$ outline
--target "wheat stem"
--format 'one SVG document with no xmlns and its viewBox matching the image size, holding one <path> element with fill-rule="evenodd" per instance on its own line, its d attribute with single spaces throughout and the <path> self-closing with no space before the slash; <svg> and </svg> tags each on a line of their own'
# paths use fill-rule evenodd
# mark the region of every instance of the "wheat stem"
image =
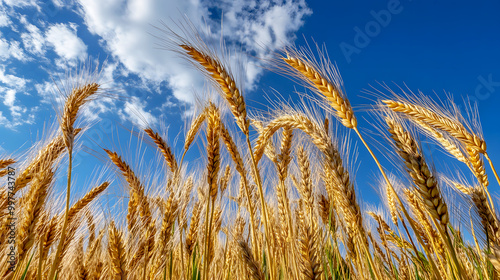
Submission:
<svg viewBox="0 0 500 280">
<path fill-rule="evenodd" d="M 494 174 L 496 179 L 500 186 L 500 179 L 498 174 L 494 166 L 492 161 L 489 156 L 488 153 L 485 152 L 484 155 L 486 159 L 487 159 L 492 170 Z M 491 201 L 491 198 L 490 199 Z"/>
<path fill-rule="evenodd" d="M 54 259 L 50 270 L 48 279 L 50 280 L 54 279 L 57 269 L 59 265 L 59 259 L 62 252 L 63 246 L 65 241 L 66 235 L 69 219 L 70 199 L 72 167 L 72 149 L 68 150 L 69 156 L 69 160 L 68 171 L 67 182 L 66 199 L 66 203 L 64 221 L 62 229 L 61 235 Z"/>
</svg>

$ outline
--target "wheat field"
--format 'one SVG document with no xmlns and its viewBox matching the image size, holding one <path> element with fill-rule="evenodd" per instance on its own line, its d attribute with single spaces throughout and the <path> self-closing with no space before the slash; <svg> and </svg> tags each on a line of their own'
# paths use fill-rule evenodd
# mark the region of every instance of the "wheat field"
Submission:
<svg viewBox="0 0 500 280">
<path fill-rule="evenodd" d="M 421 94 L 388 92 L 379 95 L 371 106 L 373 129 L 379 130 L 378 141 L 367 141 L 343 87 L 339 73 L 323 52 L 316 54 L 305 48 L 287 47 L 269 60 L 274 70 L 314 92 L 313 104 L 271 106 L 269 114 L 254 113 L 246 105 L 240 84 L 226 62 L 201 41 L 171 33 L 169 47 L 193 64 L 217 90 L 223 102 L 212 100 L 203 103 L 183 133 L 182 154 L 175 154 L 171 143 L 152 127 L 147 127 L 137 136 L 159 154 L 164 162 L 151 173 L 165 174 L 165 181 L 150 186 L 151 181 L 145 182 L 137 163 L 125 161 L 126 156 L 109 147 L 97 152 L 104 158 L 111 174 L 120 180 L 99 182 L 80 198 L 72 194 L 73 156 L 80 137 L 88 127 L 77 127 L 77 120 L 88 102 L 100 98 L 104 91 L 95 74 L 74 85 L 66 94 L 64 105 L 60 110 L 59 127 L 52 138 L 27 152 L 23 158 L 3 157 L 0 161 L 1 190 L 0 211 L 0 272 L 2 279 L 388 279 L 500 279 L 500 225 L 489 186 L 489 175 L 500 181 L 487 151 L 487 145 L 474 114 L 464 114 L 451 101 L 445 106 Z M 357 143 L 371 154 L 379 169 L 381 202 L 377 207 L 368 207 L 357 195 L 355 173 L 349 161 L 354 146 L 349 142 Z M 112 184 L 121 184 L 128 194 L 123 215 L 102 217 L 95 204 Z M 466 172 L 454 178 L 433 167 L 433 158 L 425 155 L 421 140 L 424 136 L 450 155 L 448 161 L 464 165 Z M 205 161 L 202 169 L 184 162 L 185 154 L 196 145 L 201 146 L 200 154 Z M 399 172 L 388 174 L 389 166 L 382 166 L 378 158 L 382 156 L 375 145 L 385 145 Z M 54 194 L 57 173 L 67 169 L 66 193 Z M 338 126 L 344 126 L 355 137 L 341 142 Z M 54 212 L 55 199 L 64 200 L 64 207 Z"/>
</svg>

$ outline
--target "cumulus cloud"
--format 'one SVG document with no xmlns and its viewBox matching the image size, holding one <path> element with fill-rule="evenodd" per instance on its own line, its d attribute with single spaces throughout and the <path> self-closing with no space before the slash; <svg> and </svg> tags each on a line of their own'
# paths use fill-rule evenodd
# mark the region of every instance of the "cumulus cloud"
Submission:
<svg viewBox="0 0 500 280">
<path fill-rule="evenodd" d="M 247 0 L 225 0 L 224 4 L 230 7 L 224 15 L 226 33 L 232 34 L 249 49 L 260 53 L 265 50 L 263 47 L 273 50 L 282 47 L 295 39 L 294 33 L 303 25 L 305 16 L 309 15 L 313 12 L 307 6 L 304 0 L 265 1 Z"/>
<path fill-rule="evenodd" d="M 101 37 L 103 46 L 131 72 L 139 75 L 145 79 L 158 82 L 166 80 L 173 91 L 174 96 L 179 100 L 190 103 L 194 101 L 192 94 L 193 88 L 200 89 L 204 86 L 204 79 L 190 67 L 179 60 L 176 54 L 156 48 L 160 40 L 150 34 L 162 35 L 151 25 L 160 26 L 159 20 L 165 20 L 170 26 L 175 28 L 171 21 L 178 22 L 184 14 L 196 26 L 204 26 L 206 22 L 212 28 L 213 32 L 218 33 L 220 29 L 219 14 L 206 18 L 214 7 L 220 7 L 224 15 L 224 27 L 229 31 L 224 33 L 229 42 L 238 42 L 253 51 L 258 50 L 262 44 L 272 50 L 294 40 L 294 34 L 302 25 L 305 16 L 311 13 L 303 0 L 289 0 L 283 1 L 269 0 L 255 1 L 240 0 L 234 1 L 166 0 L 118 0 L 112 1 L 90 0 L 80 0 L 81 8 L 80 12 L 90 32 Z M 262 70 L 256 66 L 242 76 L 247 78 L 245 85 L 251 87 L 252 83 Z M 253 8 L 256 13 L 248 10 Z"/>
<path fill-rule="evenodd" d="M 82 60 L 86 58 L 87 54 L 87 47 L 83 41 L 76 35 L 77 29 L 77 25 L 69 23 L 71 24 L 57 24 L 50 26 L 46 32 L 46 39 L 49 44 L 53 47 L 57 55 L 62 58 L 70 62 L 74 62 L 77 60 Z"/>
</svg>

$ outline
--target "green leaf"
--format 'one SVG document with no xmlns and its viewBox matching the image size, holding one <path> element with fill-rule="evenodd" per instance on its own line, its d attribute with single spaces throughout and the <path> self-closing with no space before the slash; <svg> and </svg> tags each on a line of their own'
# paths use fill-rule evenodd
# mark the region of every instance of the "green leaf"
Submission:
<svg viewBox="0 0 500 280">
<path fill-rule="evenodd" d="M 29 268 L 29 266 L 35 253 L 36 252 L 33 252 L 25 269 L 23 274 L 21 278 L 21 280 L 24 280 L 26 278 L 27 272 Z"/>
</svg>

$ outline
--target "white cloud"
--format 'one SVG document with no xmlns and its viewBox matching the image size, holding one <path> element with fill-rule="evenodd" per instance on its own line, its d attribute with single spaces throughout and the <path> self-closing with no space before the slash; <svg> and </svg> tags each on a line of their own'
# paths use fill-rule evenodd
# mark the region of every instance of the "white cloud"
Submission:
<svg viewBox="0 0 500 280">
<path fill-rule="evenodd" d="M 34 7 L 40 10 L 40 8 L 36 0 L 3 0 L 3 1 L 7 6 L 14 7 Z"/>
<path fill-rule="evenodd" d="M 156 48 L 161 41 L 149 33 L 161 36 L 160 32 L 150 25 L 160 26 L 159 20 L 163 20 L 173 27 L 172 21 L 178 22 L 184 14 L 197 26 L 203 26 L 205 18 L 210 15 L 209 10 L 212 6 L 220 6 L 224 13 L 224 28 L 231 32 L 224 31 L 225 36 L 231 41 L 238 41 L 251 50 L 259 49 L 258 44 L 265 44 L 272 49 L 294 40 L 293 34 L 303 23 L 303 17 L 311 12 L 303 0 L 296 0 L 278 1 L 272 0 L 254 1 L 240 0 L 236 1 L 166 0 L 115 0 L 111 1 L 93 0 L 80 0 L 81 8 L 81 13 L 90 32 L 103 38 L 103 46 L 130 71 L 145 79 L 158 82 L 166 80 L 173 91 L 174 96 L 179 100 L 192 103 L 194 99 L 192 95 L 193 88 L 201 91 L 205 83 L 204 78 L 184 62 L 180 60 L 176 54 Z M 250 88 L 262 69 L 254 67 L 242 77 L 247 77 L 246 86 Z M 209 18 L 207 22 L 217 33 L 220 28 L 220 23 Z M 247 12 L 252 8 L 257 9 L 257 13 Z M 231 15 L 228 21 L 226 15 Z M 262 15 L 256 18 L 255 14 Z"/>
<path fill-rule="evenodd" d="M 15 123 L 19 123 L 23 122 L 21 120 L 22 114 L 26 112 L 27 111 L 26 107 L 19 106 L 14 104 L 16 100 L 16 90 L 12 89 L 6 89 L 5 92 L 4 100 L 3 104 L 7 106 L 9 108 L 11 115 L 15 121 Z M 0 92 L 4 90 L 0 88 Z"/>
<path fill-rule="evenodd" d="M 46 39 L 48 43 L 54 47 L 54 49 L 58 56 L 66 60 L 71 63 L 77 60 L 82 60 L 86 58 L 87 54 L 87 47 L 83 41 L 77 36 L 76 32 L 76 28 L 77 28 L 75 24 L 55 24 L 50 27 L 46 32 Z"/>
<path fill-rule="evenodd" d="M 130 100 L 125 102 L 124 108 L 119 110 L 118 113 L 122 120 L 126 120 L 131 122 L 135 125 L 139 127 L 143 128 L 150 125 L 156 124 L 159 120 L 149 112 L 145 110 L 146 104 L 145 102 L 134 96 Z"/>
<path fill-rule="evenodd" d="M 12 89 L 10 89 L 6 91 L 6 95 L 4 97 L 4 105 L 9 106 L 9 107 L 14 105 L 15 98 L 16 94 L 16 91 Z"/>
<path fill-rule="evenodd" d="M 0 84 L 3 84 L 5 86 L 0 86 L 0 92 L 3 96 L 3 104 L 9 109 L 12 119 L 6 122 L 1 122 L 3 126 L 13 128 L 21 124 L 26 123 L 30 123 L 30 118 L 26 118 L 25 113 L 27 112 L 27 108 L 22 105 L 18 105 L 16 97 L 17 93 L 24 90 L 28 81 L 28 80 L 10 74 L 6 74 L 4 68 L 0 68 Z M 3 114 L 2 117 L 7 118 Z"/>
<path fill-rule="evenodd" d="M 259 1 L 235 0 L 226 0 L 225 4 L 230 6 L 229 10 L 224 16 L 226 33 L 233 34 L 240 41 L 244 43 L 246 47 L 259 53 L 263 51 L 263 46 L 272 50 L 282 47 L 295 39 L 294 33 L 304 24 L 304 17 L 313 13 L 307 6 L 304 0 Z"/>
<path fill-rule="evenodd" d="M 0 60 L 6 60 L 12 58 L 14 58 L 21 61 L 25 61 L 28 59 L 23 50 L 20 46 L 19 42 L 15 41 L 7 41 L 6 39 L 0 38 Z"/>
<path fill-rule="evenodd" d="M 27 82 L 27 80 L 10 74 L 6 74 L 5 72 L 5 68 L 0 67 L 0 82 L 5 84 L 7 86 L 20 90 L 24 89 L 25 86 Z"/>
<path fill-rule="evenodd" d="M 5 27 L 12 23 L 5 9 L 0 6 L 0 27 Z"/>
<path fill-rule="evenodd" d="M 3 113 L 4 112 L 0 111 L 0 124 L 4 124 L 2 125 L 7 126 L 8 122 L 9 123 L 8 119 L 4 116 L 3 117 Z"/>
<path fill-rule="evenodd" d="M 25 26 L 28 32 L 24 33 L 21 34 L 21 39 L 22 39 L 25 50 L 35 55 L 43 55 L 45 52 L 45 39 L 39 28 L 34 25 L 27 22 L 26 21 Z"/>
</svg>

